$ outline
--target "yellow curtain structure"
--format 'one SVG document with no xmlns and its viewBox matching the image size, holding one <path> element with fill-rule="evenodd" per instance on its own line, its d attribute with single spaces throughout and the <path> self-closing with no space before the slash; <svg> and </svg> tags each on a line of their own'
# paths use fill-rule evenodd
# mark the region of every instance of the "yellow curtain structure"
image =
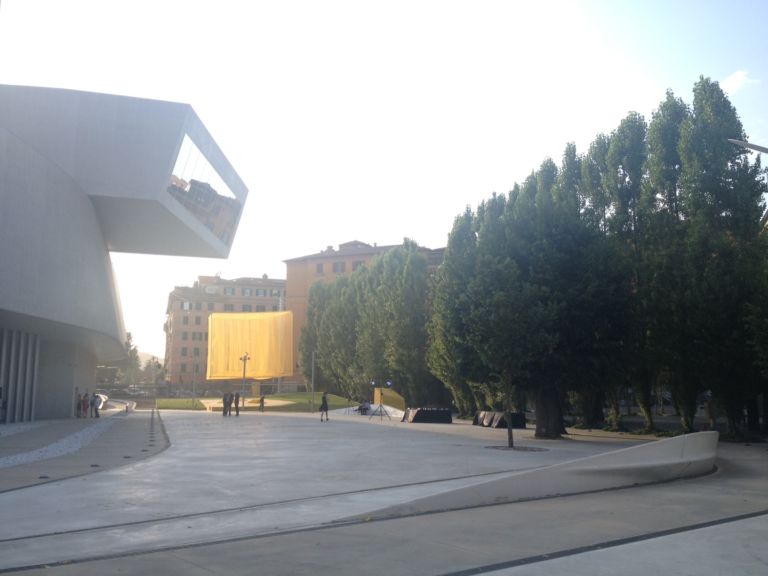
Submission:
<svg viewBox="0 0 768 576">
<path fill-rule="evenodd" d="M 245 378 L 266 379 L 293 375 L 293 322 L 292 311 L 278 312 L 250 313 L 214 313 L 209 316 L 209 331 L 207 380 L 239 379 L 243 377 L 243 363 L 241 359 L 247 352 L 249 359 L 246 363 Z"/>
</svg>

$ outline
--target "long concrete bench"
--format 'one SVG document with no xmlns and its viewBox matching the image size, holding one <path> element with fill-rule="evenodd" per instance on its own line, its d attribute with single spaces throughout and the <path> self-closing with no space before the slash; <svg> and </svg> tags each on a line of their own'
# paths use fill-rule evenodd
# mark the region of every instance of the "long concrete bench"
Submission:
<svg viewBox="0 0 768 576">
<path fill-rule="evenodd" d="M 673 480 L 707 474 L 714 471 L 717 445 L 719 436 L 716 431 L 688 434 L 641 445 L 536 469 L 518 472 L 477 484 L 418 499 L 402 504 L 378 510 L 365 516 L 381 518 L 465 508 L 612 489 Z"/>
</svg>

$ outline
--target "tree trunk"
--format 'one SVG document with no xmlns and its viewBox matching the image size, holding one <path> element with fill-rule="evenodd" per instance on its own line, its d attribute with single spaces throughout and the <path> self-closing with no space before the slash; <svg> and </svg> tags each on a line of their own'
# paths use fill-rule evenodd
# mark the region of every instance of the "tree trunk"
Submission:
<svg viewBox="0 0 768 576">
<path fill-rule="evenodd" d="M 557 439 L 561 437 L 562 423 L 562 414 L 559 391 L 555 388 L 551 387 L 543 387 L 538 390 L 536 401 L 536 429 L 535 438 Z"/>
<path fill-rule="evenodd" d="M 505 418 L 507 425 L 507 432 L 508 448 L 513 449 L 514 447 L 514 442 L 512 420 L 512 406 L 513 386 L 508 384 L 506 388 L 505 401 Z"/>
<path fill-rule="evenodd" d="M 507 432 L 508 448 L 514 448 L 514 442 L 512 420 L 512 412 L 508 407 L 505 411 L 505 419 L 507 423 Z"/>
<path fill-rule="evenodd" d="M 696 402 L 695 401 L 684 401 L 679 403 L 678 407 L 680 414 L 682 428 L 684 433 L 691 433 L 695 431 L 694 419 L 696 411 Z"/>
<path fill-rule="evenodd" d="M 604 396 L 600 390 L 587 389 L 579 395 L 580 403 L 579 401 L 582 420 L 582 426 L 589 429 L 598 428 L 602 428 L 605 424 L 605 419 L 603 410 Z"/>
<path fill-rule="evenodd" d="M 643 382 L 637 389 L 637 395 L 638 405 L 645 422 L 645 430 L 650 432 L 655 430 L 652 407 L 652 387 L 648 382 Z"/>
<path fill-rule="evenodd" d="M 747 431 L 756 433 L 760 431 L 759 410 L 758 400 L 756 396 L 748 399 L 746 404 L 747 414 Z"/>
<path fill-rule="evenodd" d="M 621 410 L 620 403 L 620 399 L 616 388 L 609 389 L 608 398 L 608 404 L 609 408 L 608 413 L 608 428 L 612 431 L 619 431 L 623 430 Z"/>
</svg>

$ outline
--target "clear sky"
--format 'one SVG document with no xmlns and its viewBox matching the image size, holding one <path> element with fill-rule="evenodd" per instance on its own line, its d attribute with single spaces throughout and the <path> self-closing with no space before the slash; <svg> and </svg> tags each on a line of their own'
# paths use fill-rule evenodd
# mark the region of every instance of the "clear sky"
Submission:
<svg viewBox="0 0 768 576">
<path fill-rule="evenodd" d="M 730 95 L 751 141 L 768 144 L 768 2 L 757 0 L 520 1 L 365 0 L 0 0 L 0 83 L 68 88 L 190 103 L 251 191 L 230 256 L 227 260 L 112 254 L 126 324 L 141 352 L 164 355 L 163 321 L 169 292 L 177 285 L 191 285 L 198 275 L 286 277 L 284 261 L 351 240 L 398 245 L 406 236 L 429 248 L 444 246 L 455 216 L 497 192 L 506 192 L 550 156 L 559 166 L 566 143 L 572 141 L 582 153 L 598 133 L 612 131 L 629 111 L 641 112 L 648 121 L 669 88 L 690 104 L 692 84 L 702 75 L 718 80 Z"/>
</svg>

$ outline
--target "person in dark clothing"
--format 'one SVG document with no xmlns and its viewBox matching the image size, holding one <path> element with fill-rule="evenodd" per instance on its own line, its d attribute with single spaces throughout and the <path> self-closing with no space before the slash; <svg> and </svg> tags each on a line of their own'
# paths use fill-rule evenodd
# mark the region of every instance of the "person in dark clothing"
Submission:
<svg viewBox="0 0 768 576">
<path fill-rule="evenodd" d="M 320 410 L 321 422 L 323 422 L 323 414 L 325 414 L 325 420 L 329 422 L 328 411 L 328 403 L 327 392 L 323 392 L 321 401 Z"/>
<path fill-rule="evenodd" d="M 234 403 L 236 414 L 236 416 L 239 416 L 240 408 L 240 396 L 239 392 L 236 392 L 234 396 Z"/>
</svg>

